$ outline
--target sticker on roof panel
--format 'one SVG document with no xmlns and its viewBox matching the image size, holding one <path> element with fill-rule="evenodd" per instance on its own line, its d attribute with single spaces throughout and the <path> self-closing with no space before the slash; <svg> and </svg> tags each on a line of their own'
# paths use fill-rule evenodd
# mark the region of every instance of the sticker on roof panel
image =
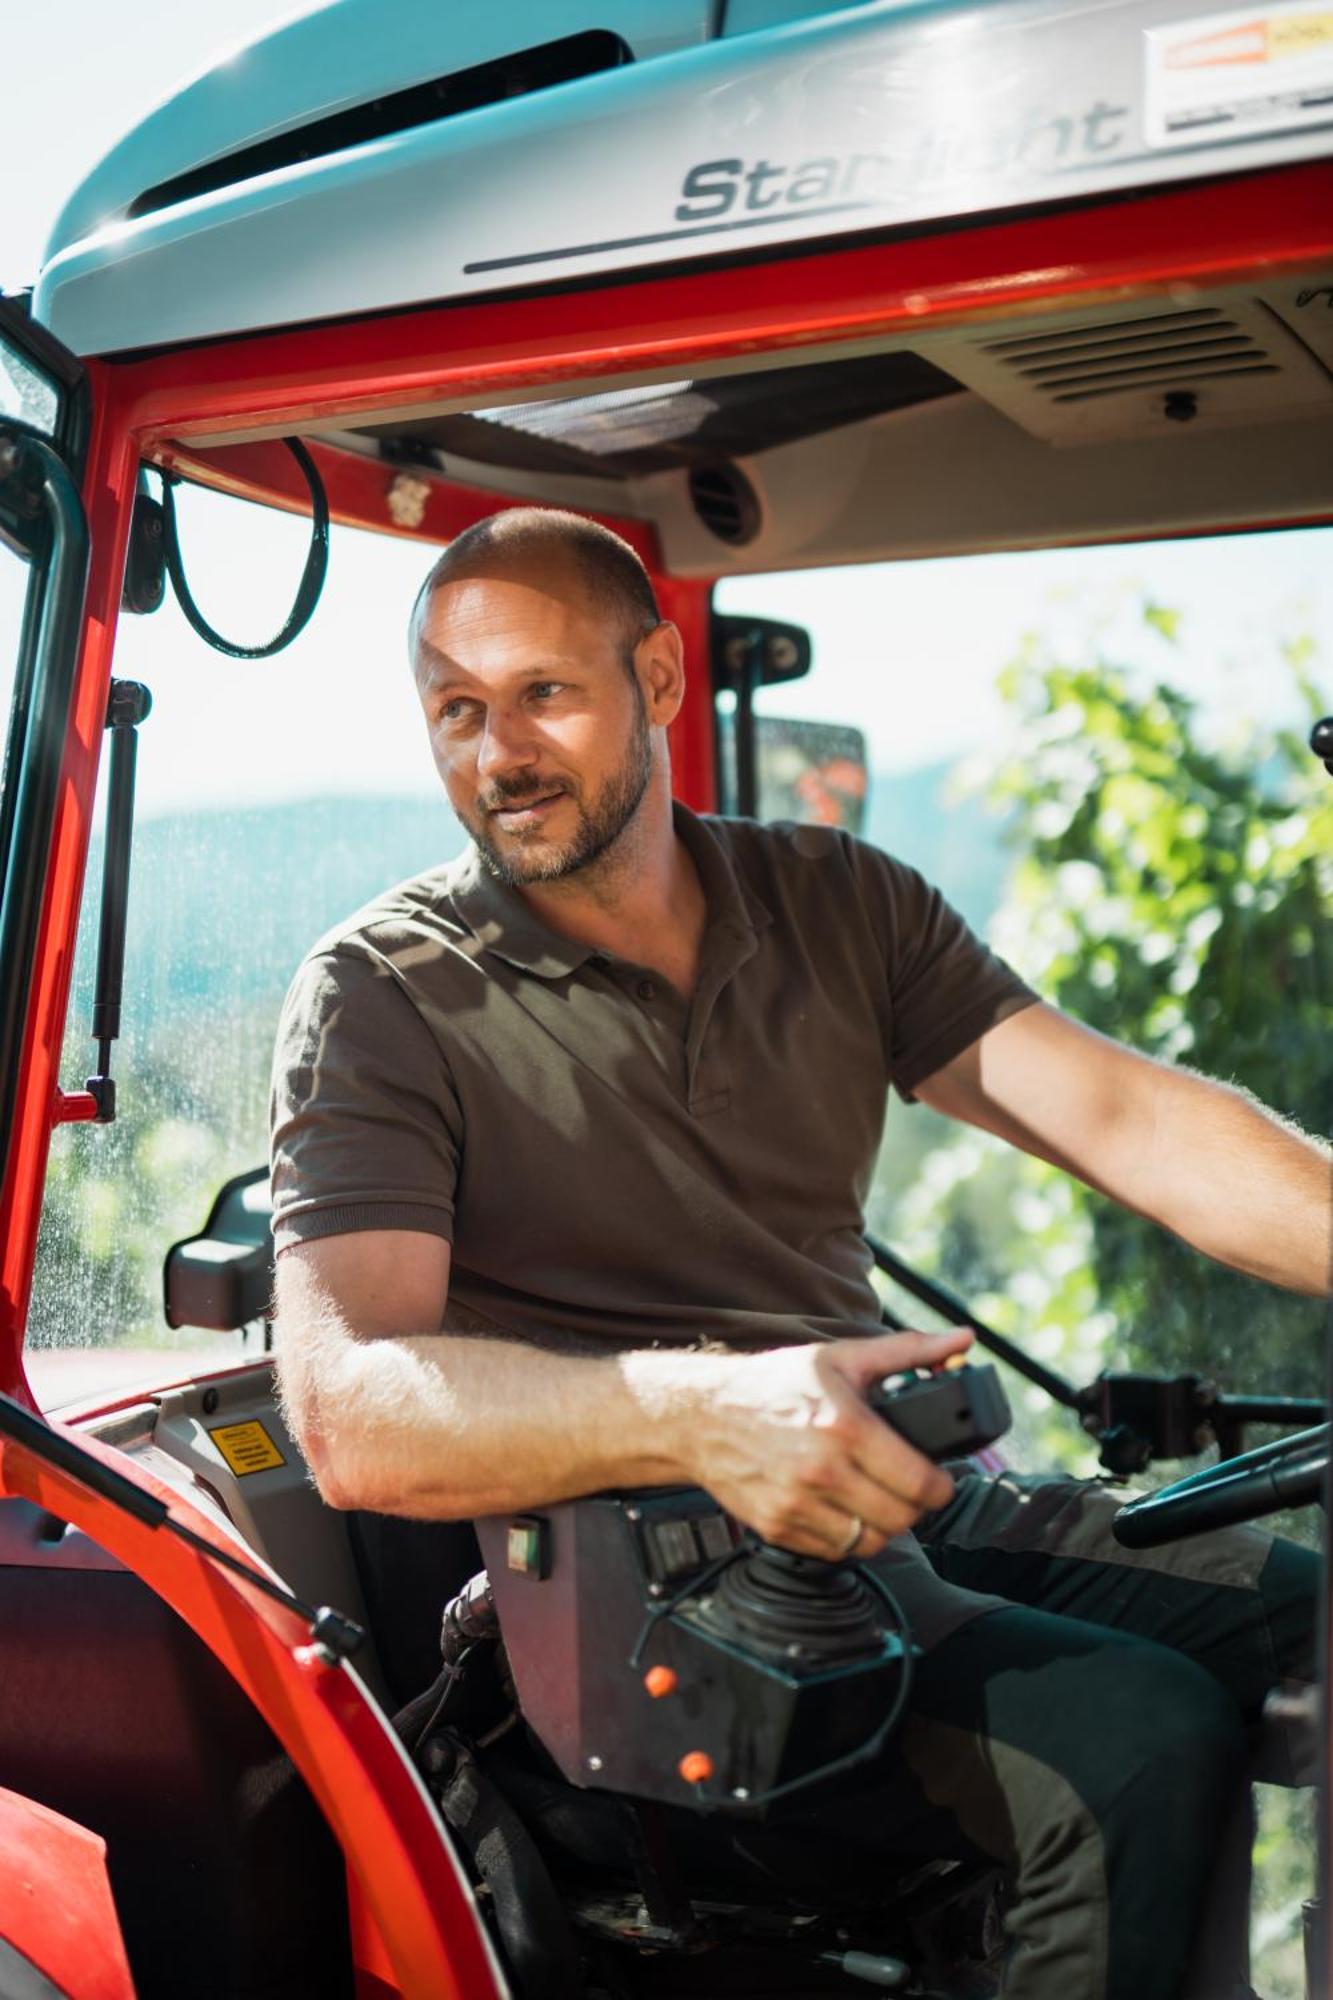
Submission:
<svg viewBox="0 0 1333 2000">
<path fill-rule="evenodd" d="M 1328 0 L 1287 0 L 1287 4 L 1241 9 L 1170 24 L 1146 31 L 1145 138 L 1154 147 L 1179 147 L 1222 142 L 1333 122 L 1333 7 Z"/>
<path fill-rule="evenodd" d="M 239 1477 L 283 1466 L 287 1462 L 260 1421 L 252 1420 L 210 1429 L 208 1434 L 232 1472 Z"/>
</svg>

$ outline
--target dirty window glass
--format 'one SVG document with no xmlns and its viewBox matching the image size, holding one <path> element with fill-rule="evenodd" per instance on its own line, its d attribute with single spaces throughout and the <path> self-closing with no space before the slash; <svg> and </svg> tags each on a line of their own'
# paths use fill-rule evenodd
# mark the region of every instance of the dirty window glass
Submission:
<svg viewBox="0 0 1333 2000">
<path fill-rule="evenodd" d="M 167 1327 L 163 1307 L 163 1258 L 172 1243 L 200 1232 L 224 1182 L 266 1162 L 268 1069 L 278 1009 L 299 959 L 318 936 L 384 887 L 461 850 L 463 837 L 442 799 L 412 687 L 404 645 L 408 611 L 432 551 L 335 527 L 326 593 L 306 634 L 270 661 L 239 662 L 210 651 L 188 628 L 170 599 L 154 616 L 121 620 L 115 673 L 149 687 L 153 711 L 141 727 L 121 1038 L 112 1052 L 119 1113 L 113 1126 L 62 1126 L 53 1136 L 28 1336 L 28 1375 L 44 1408 L 183 1377 L 203 1363 L 241 1359 L 243 1336 Z M 185 488 L 178 499 L 185 564 L 198 601 L 219 630 L 243 643 L 264 640 L 283 623 L 305 558 L 307 523 Z M 81 1089 L 96 1055 L 90 1033 L 102 864 L 106 771 L 104 755 L 62 1062 L 63 1087 Z"/>
</svg>

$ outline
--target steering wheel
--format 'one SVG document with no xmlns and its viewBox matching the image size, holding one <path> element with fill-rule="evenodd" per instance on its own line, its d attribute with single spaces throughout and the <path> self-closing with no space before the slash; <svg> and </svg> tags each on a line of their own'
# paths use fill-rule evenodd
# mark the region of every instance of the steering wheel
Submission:
<svg viewBox="0 0 1333 2000">
<path fill-rule="evenodd" d="M 1261 1517 L 1282 1509 L 1314 1503 L 1321 1498 L 1329 1460 L 1330 1424 L 1324 1423 L 1225 1461 L 1124 1505 L 1112 1520 L 1112 1531 L 1119 1544 L 1131 1548 L 1148 1548 Z"/>
</svg>

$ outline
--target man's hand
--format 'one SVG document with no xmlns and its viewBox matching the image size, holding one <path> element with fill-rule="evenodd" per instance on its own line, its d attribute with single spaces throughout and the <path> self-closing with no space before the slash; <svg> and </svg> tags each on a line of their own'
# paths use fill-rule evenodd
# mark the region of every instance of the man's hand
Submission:
<svg viewBox="0 0 1333 2000">
<path fill-rule="evenodd" d="M 712 1359 L 711 1394 L 697 1406 L 687 1440 L 678 1447 L 692 1479 L 711 1493 L 727 1511 L 769 1540 L 802 1554 L 825 1557 L 874 1555 L 925 1513 L 946 1504 L 954 1489 L 950 1476 L 898 1436 L 863 1400 L 868 1386 L 885 1375 L 921 1366 L 937 1366 L 972 1343 L 970 1331 L 947 1334 L 897 1333 Z M 858 1519 L 862 1532 L 851 1538 Z"/>
</svg>

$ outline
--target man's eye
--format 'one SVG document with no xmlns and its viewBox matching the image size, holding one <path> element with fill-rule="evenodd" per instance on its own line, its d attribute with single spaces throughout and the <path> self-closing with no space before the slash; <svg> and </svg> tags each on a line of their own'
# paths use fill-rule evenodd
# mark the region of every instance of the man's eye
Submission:
<svg viewBox="0 0 1333 2000">
<path fill-rule="evenodd" d="M 563 684 L 553 681 L 543 681 L 532 685 L 531 693 L 537 698 L 546 699 L 562 690 Z"/>
<path fill-rule="evenodd" d="M 466 711 L 467 704 L 462 697 L 453 697 L 442 704 L 439 713 L 439 720 L 446 722 L 455 722 L 461 720 Z"/>
</svg>

